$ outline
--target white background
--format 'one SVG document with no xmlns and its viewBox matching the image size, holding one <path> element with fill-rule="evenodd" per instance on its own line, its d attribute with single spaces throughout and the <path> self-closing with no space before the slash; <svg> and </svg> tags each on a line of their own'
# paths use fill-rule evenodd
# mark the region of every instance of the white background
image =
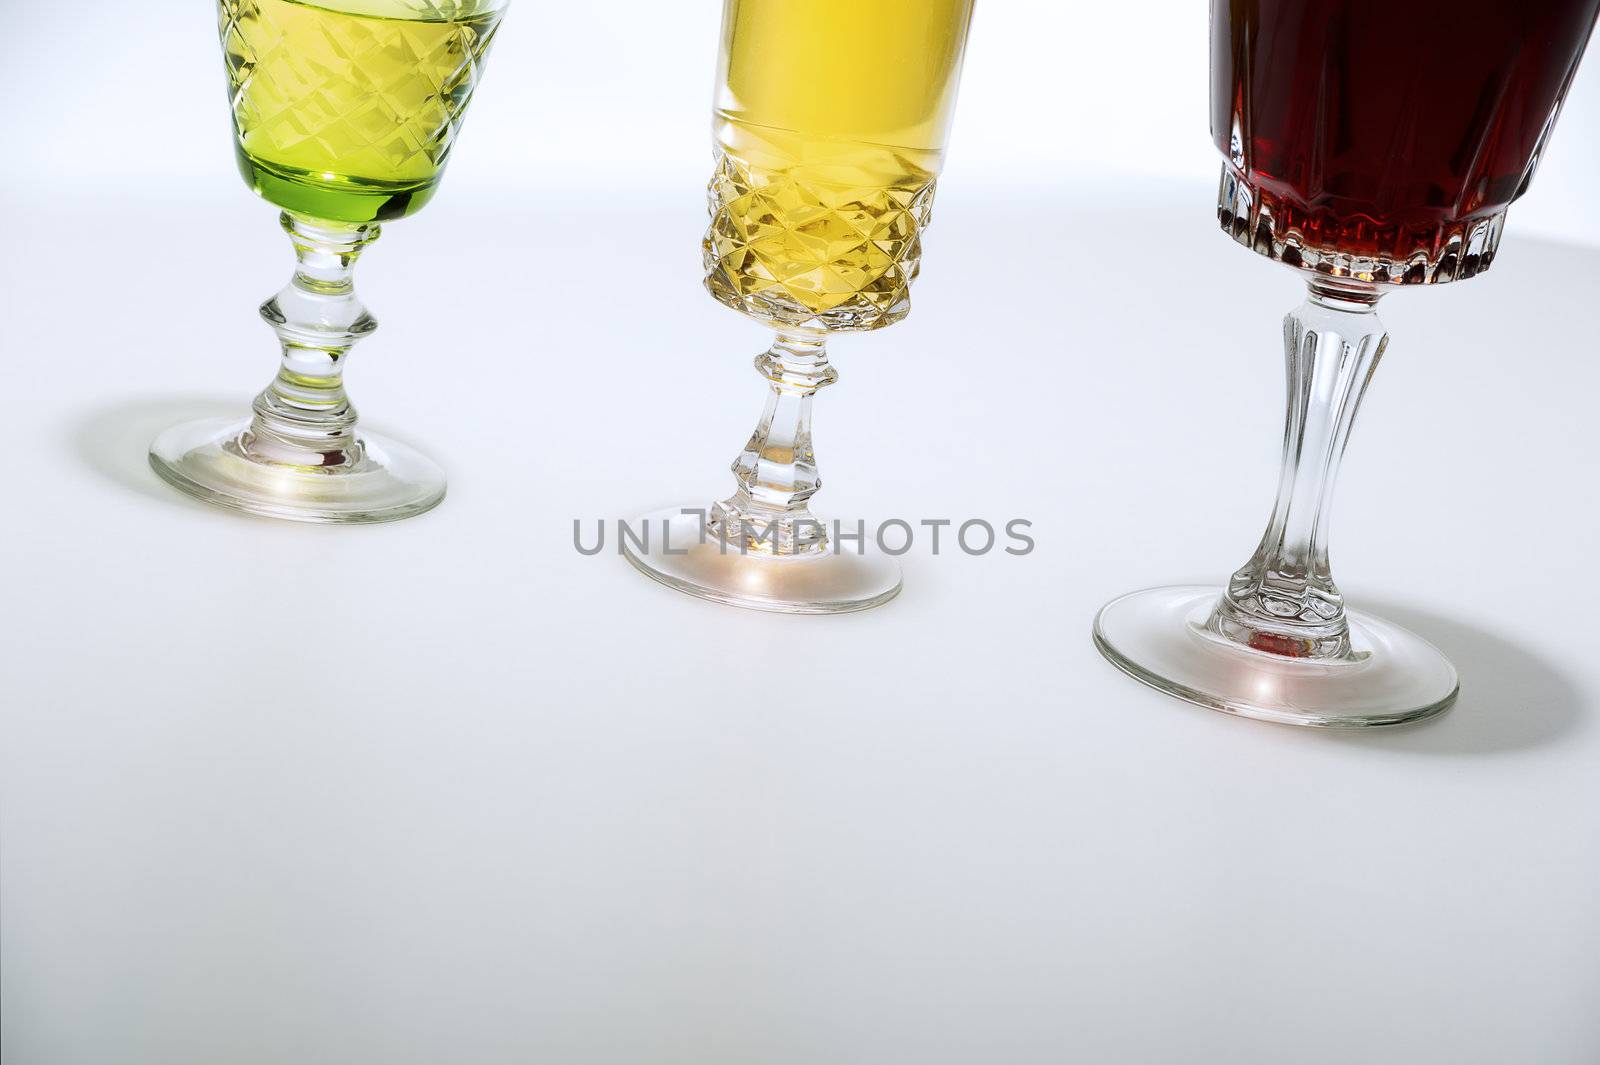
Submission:
<svg viewBox="0 0 1600 1065">
<path fill-rule="evenodd" d="M 1250 551 L 1271 498 L 1281 403 L 1276 318 L 1299 297 L 1296 279 L 1215 233 L 1203 5 L 987 3 L 980 8 L 953 152 L 909 321 L 835 346 L 843 381 L 817 401 L 825 515 L 1031 518 L 1041 546 L 1028 559 L 907 556 L 904 596 L 863 616 L 799 620 L 721 609 L 650 585 L 615 557 L 578 558 L 570 523 L 712 497 L 759 409 L 758 329 L 712 303 L 697 283 L 715 5 L 517 3 L 439 199 L 368 252 L 358 282 L 384 327 L 355 354 L 349 381 L 364 415 L 443 460 L 452 495 L 436 513 L 389 527 L 325 530 L 242 519 L 181 500 L 144 467 L 149 437 L 186 414 L 239 410 L 272 371 L 271 338 L 252 311 L 288 274 L 287 243 L 234 173 L 212 19 L 203 4 L 26 5 L 7 0 L 2 351 L 8 367 L 0 763 L 0 1048 L 7 1065 L 1062 1065 L 1593 1065 L 1600 1057 L 1600 727 L 1593 588 L 1596 359 L 1584 333 L 1600 274 L 1593 238 L 1600 67 L 1586 69 L 1546 166 L 1487 277 L 1385 300 L 1395 340 L 1358 426 L 1337 508 L 1335 560 L 1347 594 L 1435 640 L 1462 669 L 1463 699 L 1443 719 L 1412 730 L 1345 738 L 1264 726 L 1190 708 L 1127 682 L 1089 646 L 1091 614 L 1112 595 L 1157 582 L 1218 581 Z"/>
</svg>

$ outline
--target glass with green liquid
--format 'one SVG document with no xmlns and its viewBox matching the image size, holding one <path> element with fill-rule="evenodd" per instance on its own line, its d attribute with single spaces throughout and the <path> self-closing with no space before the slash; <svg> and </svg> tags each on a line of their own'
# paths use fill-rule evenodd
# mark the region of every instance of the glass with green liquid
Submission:
<svg viewBox="0 0 1600 1065">
<path fill-rule="evenodd" d="M 399 519 L 427 511 L 444 497 L 445 477 L 435 463 L 411 449 L 361 430 L 341 382 L 345 357 L 377 324 L 353 293 L 352 272 L 356 259 L 379 235 L 379 223 L 413 214 L 433 197 L 508 0 L 219 0 L 219 28 L 227 65 L 237 158 L 243 178 L 264 198 L 282 209 L 281 221 L 295 247 L 299 264 L 289 285 L 260 309 L 283 346 L 278 376 L 254 401 L 251 418 L 196 421 L 167 430 L 151 445 L 151 466 L 172 485 L 209 502 L 266 516 L 325 523 L 362 523 Z"/>
</svg>

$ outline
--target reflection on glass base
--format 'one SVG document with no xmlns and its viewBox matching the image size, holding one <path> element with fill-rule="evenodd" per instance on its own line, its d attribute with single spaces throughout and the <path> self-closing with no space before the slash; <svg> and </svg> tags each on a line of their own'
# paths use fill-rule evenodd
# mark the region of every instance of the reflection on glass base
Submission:
<svg viewBox="0 0 1600 1065">
<path fill-rule="evenodd" d="M 1222 590 L 1201 585 L 1146 590 L 1125 596 L 1103 607 L 1094 625 L 1095 646 L 1118 668 L 1149 686 L 1197 704 L 1236 715 L 1279 723 L 1328 728 L 1355 728 L 1400 724 L 1439 714 L 1453 705 L 1458 691 L 1457 671 L 1437 648 L 1406 629 L 1364 613 L 1347 610 L 1353 654 L 1349 659 L 1329 661 L 1298 660 L 1240 647 L 1206 631 L 1204 625 Z"/>
<path fill-rule="evenodd" d="M 150 447 L 150 465 L 168 483 L 190 495 L 216 505 L 261 516 L 315 523 L 348 524 L 378 523 L 411 517 L 431 509 L 444 498 L 446 487 L 443 471 L 431 460 L 408 447 L 361 430 L 357 435 L 363 446 L 362 458 L 353 466 L 321 469 L 264 462 L 245 457 L 234 443 L 250 423 L 247 419 L 223 418 L 181 424 L 162 433 Z"/>
<path fill-rule="evenodd" d="M 782 556 L 740 551 L 737 543 L 724 544 L 711 534 L 701 541 L 701 515 L 674 508 L 647 514 L 629 527 L 646 538 L 642 545 L 624 540 L 624 555 L 637 569 L 664 585 L 701 598 L 744 608 L 798 614 L 828 614 L 863 610 L 883 604 L 896 596 L 902 587 L 899 564 L 868 544 L 862 554 L 853 542 L 835 554 L 831 549 L 812 554 Z"/>
</svg>

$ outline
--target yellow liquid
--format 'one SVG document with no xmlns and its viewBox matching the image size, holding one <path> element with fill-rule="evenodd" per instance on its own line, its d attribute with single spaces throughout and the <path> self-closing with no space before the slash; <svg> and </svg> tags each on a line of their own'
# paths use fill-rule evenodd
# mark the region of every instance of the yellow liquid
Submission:
<svg viewBox="0 0 1600 1065">
<path fill-rule="evenodd" d="M 222 39 L 230 77 L 239 161 L 244 178 L 264 197 L 287 210 L 335 221 L 360 222 L 401 217 L 417 210 L 431 197 L 445 164 L 504 7 L 503 0 L 219 0 Z"/>
<path fill-rule="evenodd" d="M 920 264 L 920 229 L 926 225 L 956 90 L 974 0 L 725 0 L 721 85 L 714 129 L 721 160 L 711 184 L 713 221 L 705 243 L 708 288 L 721 302 L 773 324 L 835 329 L 871 329 L 897 322 L 909 310 L 909 288 Z"/>
</svg>

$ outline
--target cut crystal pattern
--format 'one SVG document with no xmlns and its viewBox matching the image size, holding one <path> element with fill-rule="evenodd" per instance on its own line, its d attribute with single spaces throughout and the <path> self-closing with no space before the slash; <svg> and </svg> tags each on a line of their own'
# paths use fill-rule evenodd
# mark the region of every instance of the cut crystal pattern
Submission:
<svg viewBox="0 0 1600 1065">
<path fill-rule="evenodd" d="M 1240 170 L 1225 162 L 1219 187 L 1218 215 L 1221 228 L 1241 244 L 1276 261 L 1327 276 L 1370 283 L 1400 285 L 1436 284 L 1469 278 L 1486 271 L 1493 262 L 1503 230 L 1505 211 L 1483 217 L 1451 222 L 1425 230 L 1397 231 L 1390 236 L 1395 250 L 1390 256 L 1359 256 L 1314 243 L 1300 223 L 1300 210 L 1292 203 L 1250 183 Z"/>
<path fill-rule="evenodd" d="M 711 223 L 703 245 L 707 288 L 722 303 L 774 326 L 835 331 L 877 329 L 901 320 L 910 310 L 910 288 L 921 267 L 921 231 L 930 223 L 935 182 L 908 187 L 867 187 L 835 184 L 803 176 L 795 170 L 769 170 L 755 167 L 726 152 L 721 152 L 709 188 Z"/>
<path fill-rule="evenodd" d="M 230 78 L 233 114 L 241 146 L 252 157 L 302 171 L 391 182 L 429 180 L 444 166 L 500 20 L 498 11 L 458 21 L 412 21 L 345 14 L 330 18 L 316 9 L 277 0 L 219 0 L 220 31 Z"/>
</svg>

